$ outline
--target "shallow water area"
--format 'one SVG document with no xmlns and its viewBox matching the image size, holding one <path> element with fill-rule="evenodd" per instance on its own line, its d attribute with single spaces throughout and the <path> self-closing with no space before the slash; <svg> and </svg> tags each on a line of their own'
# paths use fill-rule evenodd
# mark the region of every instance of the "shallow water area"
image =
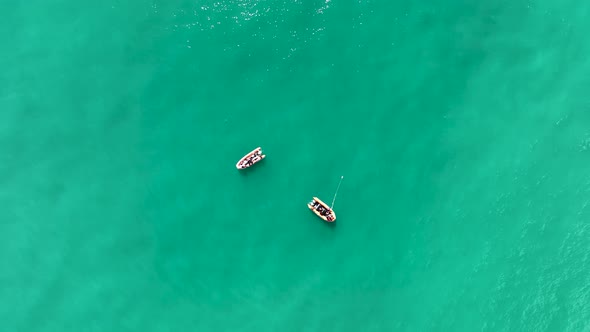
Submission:
<svg viewBox="0 0 590 332">
<path fill-rule="evenodd" d="M 50 3 L 38 1 L 0 5 L 4 51 L 0 57 L 4 83 L 0 93 L 0 263 L 3 326 L 6 331 L 423 331 L 587 331 L 590 327 L 589 218 L 590 184 L 590 98 L 588 19 L 590 3 L 578 1 L 454 2 L 343 1 L 159 1 L 80 3 L 62 0 Z M 325 223 L 305 206 L 315 196 L 330 204 L 340 177 L 344 176 L 334 208 L 338 218 L 334 224 Z M 267 158 L 246 170 L 236 170 L 237 160 L 259 145 Z"/>
</svg>

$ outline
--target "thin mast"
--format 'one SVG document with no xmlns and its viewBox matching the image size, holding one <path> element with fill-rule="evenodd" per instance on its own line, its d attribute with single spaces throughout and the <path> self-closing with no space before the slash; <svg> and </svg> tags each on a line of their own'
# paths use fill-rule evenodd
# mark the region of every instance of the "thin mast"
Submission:
<svg viewBox="0 0 590 332">
<path fill-rule="evenodd" d="M 343 176 L 341 176 L 341 178 L 336 190 L 330 209 L 332 210 L 335 202 L 338 191 L 340 187 L 340 185 L 343 179 Z"/>
</svg>

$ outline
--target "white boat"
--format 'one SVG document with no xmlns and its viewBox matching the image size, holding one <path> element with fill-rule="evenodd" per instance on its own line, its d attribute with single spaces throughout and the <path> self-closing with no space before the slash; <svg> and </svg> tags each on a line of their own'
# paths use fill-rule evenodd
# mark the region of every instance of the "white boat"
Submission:
<svg viewBox="0 0 590 332">
<path fill-rule="evenodd" d="M 336 219 L 336 215 L 334 211 L 326 204 L 318 198 L 317 197 L 313 197 L 312 201 L 308 203 L 308 205 L 309 209 L 313 211 L 316 215 L 325 221 L 330 222 L 334 222 Z"/>
<path fill-rule="evenodd" d="M 247 154 L 243 157 L 237 162 L 236 167 L 238 169 L 244 169 L 248 168 L 264 159 L 265 157 L 260 147 L 257 147 L 257 148 Z"/>
<path fill-rule="evenodd" d="M 342 175 L 341 178 L 333 198 L 332 204 L 333 205 L 329 206 L 318 198 L 314 197 L 307 205 L 309 209 L 315 213 L 320 218 L 327 222 L 334 222 L 336 219 L 336 215 L 333 208 L 340 185 L 343 179 Z"/>
</svg>

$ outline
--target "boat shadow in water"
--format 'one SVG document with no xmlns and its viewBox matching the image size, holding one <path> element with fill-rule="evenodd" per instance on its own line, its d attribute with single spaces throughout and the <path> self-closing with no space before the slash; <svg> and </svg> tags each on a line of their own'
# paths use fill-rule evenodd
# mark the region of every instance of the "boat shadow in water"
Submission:
<svg viewBox="0 0 590 332">
<path fill-rule="evenodd" d="M 318 218 L 315 218 L 317 222 L 324 224 L 324 227 L 326 227 L 330 229 L 335 229 L 337 223 L 336 221 L 330 222 L 320 219 L 318 221 Z"/>
<path fill-rule="evenodd" d="M 330 229 L 335 229 L 336 225 L 336 222 L 321 222 L 327 226 L 324 227 L 328 227 Z"/>
<path fill-rule="evenodd" d="M 247 177 L 245 176 L 251 175 L 258 172 L 262 169 L 266 168 L 266 164 L 269 163 L 265 160 L 262 160 L 247 168 L 243 169 L 237 170 L 240 174 L 242 176 Z"/>
</svg>

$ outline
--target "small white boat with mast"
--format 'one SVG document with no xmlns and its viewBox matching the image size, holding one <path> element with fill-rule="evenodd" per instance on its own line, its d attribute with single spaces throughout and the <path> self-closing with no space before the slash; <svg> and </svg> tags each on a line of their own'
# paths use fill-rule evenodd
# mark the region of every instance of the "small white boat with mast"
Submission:
<svg viewBox="0 0 590 332">
<path fill-rule="evenodd" d="M 336 219 L 336 215 L 333 208 L 338 191 L 343 178 L 342 175 L 335 193 L 331 206 L 329 206 L 319 199 L 320 198 L 315 197 L 307 204 L 309 209 L 315 213 L 320 218 L 327 222 L 334 222 Z"/>
</svg>

